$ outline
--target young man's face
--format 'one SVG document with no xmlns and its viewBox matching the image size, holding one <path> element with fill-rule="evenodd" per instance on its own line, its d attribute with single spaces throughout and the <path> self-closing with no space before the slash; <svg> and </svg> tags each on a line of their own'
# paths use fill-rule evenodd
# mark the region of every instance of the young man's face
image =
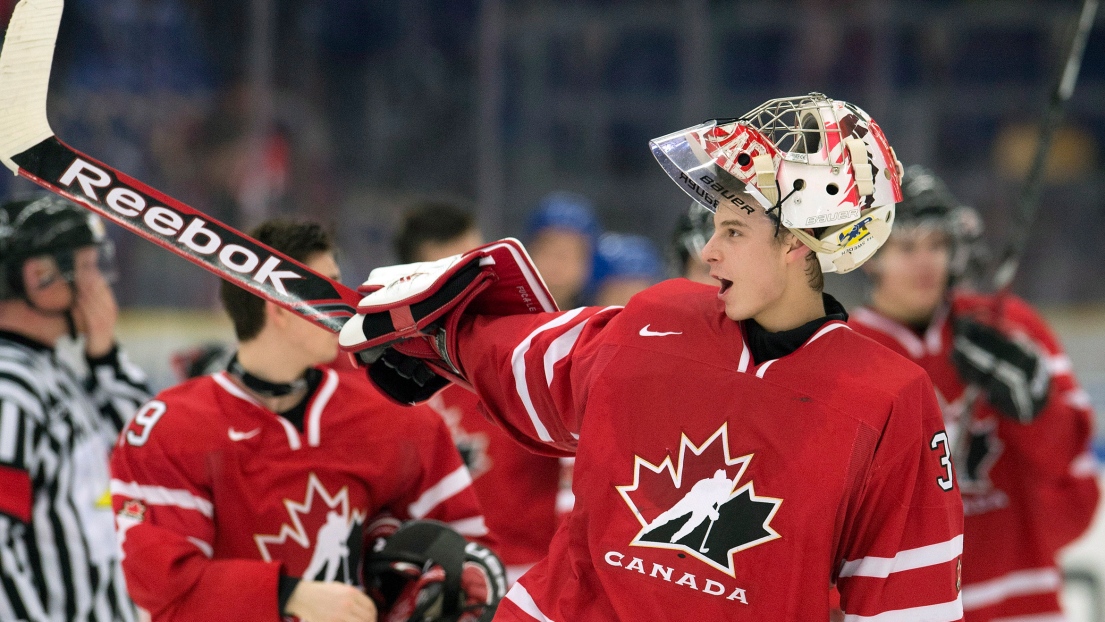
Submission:
<svg viewBox="0 0 1105 622">
<path fill-rule="evenodd" d="M 531 257 L 553 296 L 560 305 L 574 304 L 573 300 L 585 286 L 591 270 L 591 242 L 586 236 L 571 230 L 550 228 L 540 232 L 528 247 Z"/>
<path fill-rule="evenodd" d="M 54 257 L 46 255 L 31 258 L 25 261 L 23 268 L 23 281 L 26 295 L 36 309 L 49 313 L 62 313 L 70 309 L 75 302 L 76 292 L 63 275 Z M 99 266 L 99 249 L 93 245 L 77 249 L 74 253 L 74 283 L 77 288 L 93 279 L 104 279 Z"/>
<path fill-rule="evenodd" d="M 873 301 L 877 307 L 903 321 L 927 321 L 943 301 L 948 283 L 950 254 L 948 235 L 943 231 L 930 227 L 911 227 L 904 229 L 896 230 L 876 255 L 868 271 L 874 282 Z"/>
<path fill-rule="evenodd" d="M 702 251 L 702 259 L 710 267 L 709 275 L 721 284 L 718 296 L 724 303 L 726 316 L 737 321 L 755 317 L 778 301 L 786 287 L 788 246 L 775 237 L 776 225 L 761 209 L 750 215 L 741 210 L 722 205 L 714 215 L 715 231 Z"/>
<path fill-rule="evenodd" d="M 423 262 L 429 262 L 464 253 L 473 249 L 483 244 L 482 234 L 476 229 L 471 229 L 456 237 L 443 242 L 424 242 L 418 248 L 416 261 Z"/>
<path fill-rule="evenodd" d="M 338 353 L 338 335 L 303 318 L 291 315 L 289 311 L 284 333 L 291 351 L 299 353 L 304 359 L 304 363 L 309 366 L 328 363 L 334 360 Z M 314 254 L 303 263 L 309 268 L 336 281 L 340 281 L 341 273 L 332 253 L 327 251 Z"/>
</svg>

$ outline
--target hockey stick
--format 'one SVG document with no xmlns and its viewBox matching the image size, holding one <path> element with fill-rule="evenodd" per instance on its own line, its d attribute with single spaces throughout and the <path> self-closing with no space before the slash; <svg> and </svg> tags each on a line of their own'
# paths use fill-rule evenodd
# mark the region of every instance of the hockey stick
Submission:
<svg viewBox="0 0 1105 622">
<path fill-rule="evenodd" d="M 713 524 L 717 521 L 711 518 L 707 531 L 704 536 L 701 544 L 699 548 L 699 552 L 705 553 L 709 551 L 709 547 L 706 546 Z"/>
<path fill-rule="evenodd" d="M 16 174 L 98 214 L 217 275 L 334 332 L 339 332 L 346 319 L 352 316 L 361 296 L 353 289 L 317 273 L 298 262 L 111 167 L 70 148 L 54 135 L 47 118 L 47 90 L 64 0 L 20 0 L 14 11 L 0 56 L 0 160 Z"/>
<path fill-rule="evenodd" d="M 992 315 L 994 319 L 1000 318 L 1030 235 L 1030 229 L 1039 206 L 1047 160 L 1054 138 L 1063 118 L 1067 103 L 1072 95 L 1079 75 L 1088 37 L 1096 17 L 1099 0 L 1084 0 L 1063 69 L 1053 90 L 1043 119 L 1037 148 L 1020 195 L 1012 224 L 1010 237 L 1000 255 L 990 284 L 996 293 Z M 970 430 L 974 417 L 974 405 L 981 393 L 981 388 L 973 384 L 967 387 L 961 399 L 962 407 L 955 457 L 961 460 L 956 464 L 965 464 L 970 443 Z"/>
</svg>

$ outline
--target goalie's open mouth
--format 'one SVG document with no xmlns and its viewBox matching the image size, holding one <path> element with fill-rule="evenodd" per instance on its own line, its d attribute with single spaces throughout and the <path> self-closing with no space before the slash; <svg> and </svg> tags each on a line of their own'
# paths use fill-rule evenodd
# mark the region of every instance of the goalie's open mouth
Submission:
<svg viewBox="0 0 1105 622">
<path fill-rule="evenodd" d="M 720 283 L 719 296 L 724 295 L 729 288 L 733 285 L 733 282 L 726 279 L 715 277 Z"/>
</svg>

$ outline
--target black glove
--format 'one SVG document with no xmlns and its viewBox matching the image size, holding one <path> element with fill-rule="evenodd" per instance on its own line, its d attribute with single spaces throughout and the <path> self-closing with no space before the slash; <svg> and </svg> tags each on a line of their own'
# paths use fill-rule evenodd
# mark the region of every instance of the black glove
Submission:
<svg viewBox="0 0 1105 622">
<path fill-rule="evenodd" d="M 1032 422 L 1046 404 L 1049 392 L 1051 377 L 1046 361 L 1040 353 L 1011 339 L 995 329 L 972 319 L 958 318 L 953 321 L 954 346 L 952 359 L 963 381 L 977 385 L 985 391 L 989 402 L 1001 413 L 1023 424 Z"/>
<path fill-rule="evenodd" d="M 387 348 L 379 358 L 368 366 L 368 377 L 383 393 L 401 404 L 412 405 L 426 401 L 450 383 L 450 380 L 438 375 L 426 361 L 397 351 L 393 348 Z"/>
</svg>

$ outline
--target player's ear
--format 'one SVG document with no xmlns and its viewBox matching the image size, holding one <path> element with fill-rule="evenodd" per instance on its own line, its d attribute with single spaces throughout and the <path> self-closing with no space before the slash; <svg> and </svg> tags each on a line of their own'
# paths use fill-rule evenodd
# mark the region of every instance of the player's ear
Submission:
<svg viewBox="0 0 1105 622">
<path fill-rule="evenodd" d="M 784 241 L 788 262 L 800 262 L 805 263 L 807 255 L 813 251 L 807 246 L 796 236 L 786 230 Z"/>
<path fill-rule="evenodd" d="M 288 315 L 288 311 L 282 307 L 270 301 L 264 301 L 264 312 L 265 326 L 284 327 L 287 323 Z"/>
</svg>

